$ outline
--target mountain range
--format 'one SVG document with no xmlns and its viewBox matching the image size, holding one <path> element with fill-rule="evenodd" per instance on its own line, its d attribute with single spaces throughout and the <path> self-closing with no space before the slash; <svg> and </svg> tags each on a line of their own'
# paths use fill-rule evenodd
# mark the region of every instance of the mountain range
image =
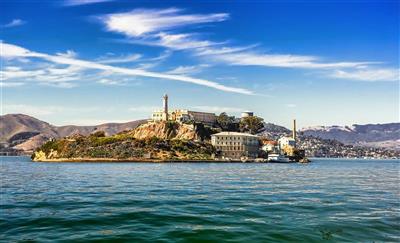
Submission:
<svg viewBox="0 0 400 243">
<path fill-rule="evenodd" d="M 97 131 L 104 131 L 107 136 L 133 129 L 147 121 L 145 120 L 140 120 L 123 123 L 109 123 L 91 126 L 77 126 L 73 125 L 63 126 L 55 126 L 30 116 L 22 114 L 7 114 L 0 117 L 0 141 L 1 149 L 14 149 L 28 152 L 32 151 L 50 139 L 55 138 L 60 138 L 76 134 L 87 135 Z M 374 124 L 346 126 L 323 126 L 303 128 L 299 132 L 299 136 L 310 136 L 323 139 L 336 140 L 342 143 L 366 147 L 377 147 L 400 150 L 400 123 L 389 123 L 387 124 Z M 272 139 L 276 139 L 283 135 L 289 135 L 291 131 L 285 127 L 270 123 L 265 123 L 263 131 L 258 135 L 263 135 Z"/>
<path fill-rule="evenodd" d="M 52 138 L 60 138 L 76 134 L 87 135 L 97 131 L 104 131 L 106 135 L 112 135 L 126 130 L 130 130 L 135 128 L 147 120 L 140 120 L 123 123 L 109 123 L 91 126 L 77 126 L 73 125 L 61 126 L 55 126 L 30 116 L 22 114 L 8 114 L 0 117 L 0 142 L 3 148 L 7 147 L 28 152 L 32 151 L 47 141 Z"/>
<path fill-rule="evenodd" d="M 356 146 L 375 147 L 388 148 L 393 149 L 400 150 L 400 123 L 389 123 L 385 124 L 372 124 L 360 125 L 356 124 L 351 126 L 323 126 L 309 127 L 301 129 L 300 133 L 306 136 L 311 136 L 321 138 L 323 139 L 336 140 L 345 144 L 348 144 Z"/>
</svg>

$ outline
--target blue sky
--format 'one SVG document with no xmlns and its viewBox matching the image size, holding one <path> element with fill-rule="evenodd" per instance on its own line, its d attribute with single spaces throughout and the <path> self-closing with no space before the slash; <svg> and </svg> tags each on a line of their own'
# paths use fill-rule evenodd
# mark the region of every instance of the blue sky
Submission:
<svg viewBox="0 0 400 243">
<path fill-rule="evenodd" d="M 219 113 L 224 111 L 237 116 L 244 110 L 252 110 L 267 121 L 288 126 L 292 118 L 297 118 L 300 127 L 316 125 L 333 125 L 399 122 L 399 3 L 395 1 L 331 1 L 327 2 L 243 1 L 141 1 L 67 0 L 63 1 L 2 1 L 0 18 L 2 113 L 26 113 L 56 125 L 77 124 L 96 124 L 106 122 L 121 122 L 150 117 L 151 111 L 160 107 L 162 94 L 169 93 L 171 107 L 208 111 Z"/>
</svg>

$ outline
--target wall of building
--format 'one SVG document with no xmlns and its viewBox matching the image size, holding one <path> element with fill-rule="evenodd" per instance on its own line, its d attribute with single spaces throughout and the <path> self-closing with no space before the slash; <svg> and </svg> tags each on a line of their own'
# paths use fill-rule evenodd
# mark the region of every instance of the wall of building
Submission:
<svg viewBox="0 0 400 243">
<path fill-rule="evenodd" d="M 258 156 L 259 146 L 258 138 L 254 136 L 240 135 L 212 135 L 211 143 L 215 147 L 217 151 L 220 151 L 221 156 L 230 158 L 235 159 L 239 159 L 242 157 L 256 158 Z"/>
<path fill-rule="evenodd" d="M 214 124 L 216 121 L 216 116 L 214 113 L 200 112 L 185 110 L 178 110 L 178 109 L 168 113 L 168 120 L 177 121 L 181 121 L 192 120 L 196 122 L 200 122 L 210 124 Z M 158 110 L 153 112 L 152 116 L 152 120 L 157 121 L 162 121 L 164 116 L 164 112 L 162 110 Z"/>
</svg>

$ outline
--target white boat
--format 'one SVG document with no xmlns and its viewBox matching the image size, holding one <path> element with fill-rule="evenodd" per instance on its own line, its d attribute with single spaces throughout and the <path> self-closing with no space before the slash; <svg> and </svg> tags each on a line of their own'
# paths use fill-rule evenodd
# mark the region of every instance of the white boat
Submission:
<svg viewBox="0 0 400 243">
<path fill-rule="evenodd" d="M 272 154 L 268 154 L 268 162 L 283 163 L 289 163 L 291 162 L 288 157 L 285 156 L 278 153 L 270 153 Z"/>
</svg>

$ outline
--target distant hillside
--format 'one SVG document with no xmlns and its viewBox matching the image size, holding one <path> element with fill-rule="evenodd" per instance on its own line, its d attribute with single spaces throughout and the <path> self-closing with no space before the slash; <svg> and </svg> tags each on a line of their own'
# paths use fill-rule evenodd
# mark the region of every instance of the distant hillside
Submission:
<svg viewBox="0 0 400 243">
<path fill-rule="evenodd" d="M 264 123 L 264 127 L 257 135 L 265 137 L 272 140 L 276 140 L 280 138 L 282 136 L 287 136 L 291 134 L 291 130 L 290 130 L 285 127 L 281 126 L 271 123 Z"/>
<path fill-rule="evenodd" d="M 72 125 L 68 126 L 55 126 L 30 116 L 22 114 L 8 114 L 6 115 L 0 116 L 0 142 L 2 143 L 2 147 L 12 147 L 19 150 L 27 151 L 31 151 L 35 149 L 51 138 L 60 138 L 73 135 L 74 134 L 88 135 L 96 131 L 104 131 L 106 135 L 113 135 L 120 132 L 133 129 L 146 121 L 144 120 L 140 120 L 124 123 L 109 123 L 92 126 L 76 126 Z"/>
<path fill-rule="evenodd" d="M 0 117 L 0 142 L 12 142 L 20 139 L 25 140 L 40 133 L 50 135 L 48 136 L 57 137 L 58 135 L 55 127 L 46 122 L 42 121 L 30 116 L 22 114 L 7 114 L 9 115 L 4 115 Z"/>
<path fill-rule="evenodd" d="M 378 147 L 395 149 L 400 150 L 400 123 L 389 123 L 387 124 L 370 124 L 364 125 L 342 126 L 321 126 L 304 128 L 300 131 L 303 135 L 316 137 L 324 139 L 336 140 L 345 144 L 364 146 Z"/>
</svg>

